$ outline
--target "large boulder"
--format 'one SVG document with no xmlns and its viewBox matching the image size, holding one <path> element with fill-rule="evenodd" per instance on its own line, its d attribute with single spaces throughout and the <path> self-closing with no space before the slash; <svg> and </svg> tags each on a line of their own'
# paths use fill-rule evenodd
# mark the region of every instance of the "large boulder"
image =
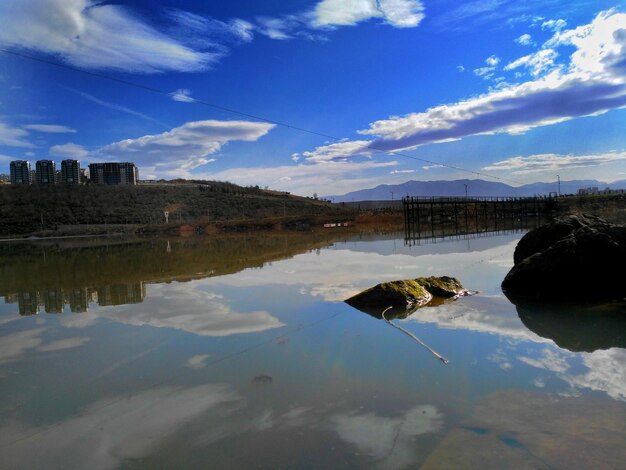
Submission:
<svg viewBox="0 0 626 470">
<path fill-rule="evenodd" d="M 468 293 L 457 279 L 446 276 L 441 277 L 422 277 L 410 280 L 399 280 L 382 283 L 372 287 L 344 301 L 357 309 L 376 317 L 380 318 L 383 311 L 391 307 L 384 316 L 388 319 L 393 318 L 405 318 L 419 308 L 445 298 L 454 298 Z"/>
<path fill-rule="evenodd" d="M 574 301 L 623 299 L 626 295 L 626 283 L 621 275 L 617 274 L 626 261 L 626 227 L 610 224 L 598 217 L 579 215 L 557 219 L 549 225 L 530 231 L 520 241 L 515 251 L 514 258 L 515 264 L 501 284 L 506 295 L 513 300 L 522 298 L 544 300 L 563 300 Z"/>
</svg>

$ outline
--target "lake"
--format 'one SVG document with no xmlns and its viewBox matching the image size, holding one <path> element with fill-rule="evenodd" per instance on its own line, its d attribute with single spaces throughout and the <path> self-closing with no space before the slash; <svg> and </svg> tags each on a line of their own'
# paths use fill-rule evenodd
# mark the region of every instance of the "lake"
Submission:
<svg viewBox="0 0 626 470">
<path fill-rule="evenodd" d="M 623 303 L 589 306 L 513 305 L 501 294 L 500 283 L 512 265 L 513 251 L 523 232 L 515 231 L 405 243 L 403 233 L 364 233 L 338 228 L 319 233 L 292 233 L 233 235 L 179 239 L 82 239 L 0 244 L 0 468 L 551 468 L 624 468 L 626 457 L 626 310 Z M 425 348 L 383 321 L 348 306 L 344 299 L 380 282 L 434 275 L 452 275 L 478 294 L 418 310 L 406 319 L 392 320 L 450 361 L 446 365 Z"/>
</svg>

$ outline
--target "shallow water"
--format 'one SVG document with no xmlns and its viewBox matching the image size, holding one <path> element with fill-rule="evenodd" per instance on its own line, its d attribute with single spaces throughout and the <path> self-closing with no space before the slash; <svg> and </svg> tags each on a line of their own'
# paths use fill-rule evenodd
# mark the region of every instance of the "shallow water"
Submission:
<svg viewBox="0 0 626 470">
<path fill-rule="evenodd" d="M 296 234 L 165 240 L 52 242 L 41 244 L 5 244 L 0 247 L 0 430 L 0 467 L 5 468 L 379 468 L 622 468 L 626 458 L 626 313 L 623 305 L 549 307 L 511 305 L 498 287 L 509 268 L 520 232 L 407 246 L 401 236 L 329 232 L 321 236 Z M 381 281 L 450 274 L 479 294 L 435 307 L 425 307 L 404 320 L 393 320 L 450 361 L 446 366 L 423 347 L 390 326 L 343 303 L 350 296 Z"/>
</svg>

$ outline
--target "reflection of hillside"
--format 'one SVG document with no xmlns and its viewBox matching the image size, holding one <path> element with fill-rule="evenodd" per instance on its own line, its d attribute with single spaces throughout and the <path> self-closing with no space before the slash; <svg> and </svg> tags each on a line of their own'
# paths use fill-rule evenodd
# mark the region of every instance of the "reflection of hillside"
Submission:
<svg viewBox="0 0 626 470">
<path fill-rule="evenodd" d="M 281 233 L 275 234 L 236 235 L 169 240 L 155 239 L 122 243 L 117 242 L 74 247 L 66 242 L 38 244 L 21 243 L 0 246 L 0 293 L 8 303 L 18 302 L 22 314 L 37 313 L 42 305 L 47 313 L 62 312 L 64 303 L 69 304 L 72 311 L 85 311 L 89 303 L 97 301 L 100 306 L 142 302 L 145 292 L 144 283 L 182 281 L 234 273 L 249 267 L 262 267 L 265 263 L 291 257 L 299 253 L 329 245 L 332 241 L 330 233 L 316 234 Z"/>
</svg>

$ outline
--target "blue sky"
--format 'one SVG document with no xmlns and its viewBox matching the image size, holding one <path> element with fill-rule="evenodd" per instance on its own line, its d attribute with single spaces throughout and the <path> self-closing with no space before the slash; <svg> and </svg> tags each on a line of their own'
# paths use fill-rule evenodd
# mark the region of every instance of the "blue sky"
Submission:
<svg viewBox="0 0 626 470">
<path fill-rule="evenodd" d="M 339 194 L 384 183 L 481 177 L 514 185 L 530 182 L 594 178 L 610 182 L 626 177 L 626 14 L 617 0 L 471 0 L 389 0 L 233 1 L 149 0 L 98 2 L 87 0 L 3 0 L 0 4 L 0 50 L 0 83 L 0 164 L 7 173 L 10 159 L 80 159 L 83 165 L 99 161 L 135 161 L 143 178 L 196 178 L 225 180 L 244 185 L 259 185 L 304 195 Z M 163 92 L 158 94 L 121 81 Z"/>
</svg>

